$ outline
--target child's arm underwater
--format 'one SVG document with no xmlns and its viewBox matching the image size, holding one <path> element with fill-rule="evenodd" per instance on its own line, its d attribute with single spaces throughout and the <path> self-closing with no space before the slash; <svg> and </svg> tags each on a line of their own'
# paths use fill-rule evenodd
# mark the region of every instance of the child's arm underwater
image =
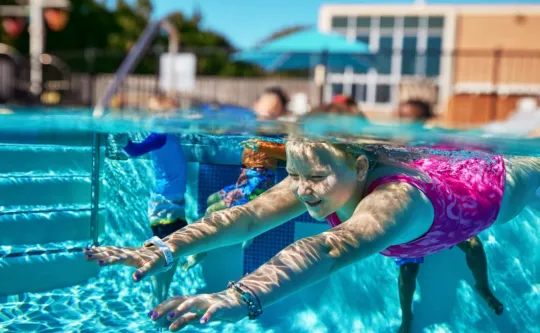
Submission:
<svg viewBox="0 0 540 333">
<path fill-rule="evenodd" d="M 141 156 L 154 150 L 160 149 L 166 144 L 167 138 L 166 134 L 155 133 L 151 133 L 145 140 L 139 143 L 135 143 L 130 140 L 129 139 L 127 145 L 123 148 L 126 153 L 132 157 L 136 157 Z"/>
</svg>

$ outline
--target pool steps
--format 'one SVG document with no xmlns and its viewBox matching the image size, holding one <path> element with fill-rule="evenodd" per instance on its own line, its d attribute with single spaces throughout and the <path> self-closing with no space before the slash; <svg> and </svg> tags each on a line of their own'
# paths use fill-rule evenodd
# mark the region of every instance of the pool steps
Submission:
<svg viewBox="0 0 540 333">
<path fill-rule="evenodd" d="M 0 274 L 3 282 L 0 286 L 0 295 L 11 295 L 29 292 L 38 292 L 75 285 L 98 275 L 99 267 L 82 259 L 81 249 L 91 242 L 90 229 L 90 200 L 92 159 L 91 152 L 91 136 L 86 133 L 72 134 L 41 133 L 33 136 L 13 135 L 0 137 L 0 229 Z M 105 218 L 105 210 L 101 208 L 98 220 L 102 230 Z"/>
</svg>

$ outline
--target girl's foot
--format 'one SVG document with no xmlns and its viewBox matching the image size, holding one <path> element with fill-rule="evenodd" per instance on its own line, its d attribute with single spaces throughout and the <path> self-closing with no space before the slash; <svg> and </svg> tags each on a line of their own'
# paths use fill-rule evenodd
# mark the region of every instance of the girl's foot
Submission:
<svg viewBox="0 0 540 333">
<path fill-rule="evenodd" d="M 489 308 L 491 308 L 493 312 L 497 315 L 501 315 L 502 314 L 504 310 L 504 306 L 493 294 L 489 288 L 479 288 L 477 285 L 475 288 L 478 293 L 484 300 L 487 304 Z"/>
<path fill-rule="evenodd" d="M 411 314 L 409 315 L 403 315 L 402 318 L 402 323 L 400 327 L 397 332 L 400 333 L 408 333 L 412 332 L 412 327 L 413 315 Z"/>
</svg>

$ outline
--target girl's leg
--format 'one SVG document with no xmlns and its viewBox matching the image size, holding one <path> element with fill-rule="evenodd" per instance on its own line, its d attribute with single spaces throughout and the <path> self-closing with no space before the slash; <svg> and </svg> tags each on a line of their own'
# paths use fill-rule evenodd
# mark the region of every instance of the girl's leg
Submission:
<svg viewBox="0 0 540 333">
<path fill-rule="evenodd" d="M 413 319 L 412 308 L 413 298 L 416 287 L 416 282 L 420 264 L 416 263 L 407 263 L 400 266 L 398 285 L 400 302 L 402 313 L 402 324 L 398 331 L 400 333 L 404 333 L 411 332 L 412 320 Z"/>
<path fill-rule="evenodd" d="M 477 237 L 473 237 L 457 245 L 466 255 L 467 264 L 475 279 L 476 283 L 475 287 L 478 292 L 495 314 L 500 315 L 503 313 L 504 307 L 502 303 L 494 296 L 490 288 L 488 278 L 488 270 L 486 257 L 481 240 Z"/>
<path fill-rule="evenodd" d="M 207 252 L 203 252 L 197 254 L 188 256 L 185 262 L 182 266 L 182 269 L 186 270 L 186 271 L 192 268 L 199 263 L 207 256 Z"/>
<path fill-rule="evenodd" d="M 154 296 L 153 302 L 153 306 L 156 306 L 168 298 L 168 294 L 171 283 L 177 267 L 177 262 L 175 262 L 169 270 L 158 275 L 152 277 L 152 282 L 153 298 Z"/>
</svg>

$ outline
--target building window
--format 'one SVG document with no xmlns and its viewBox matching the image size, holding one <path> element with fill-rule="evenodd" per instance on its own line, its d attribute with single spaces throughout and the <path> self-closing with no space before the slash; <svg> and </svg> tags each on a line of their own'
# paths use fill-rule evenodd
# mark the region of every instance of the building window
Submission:
<svg viewBox="0 0 540 333">
<path fill-rule="evenodd" d="M 395 19 L 394 17 L 386 16 L 382 16 L 380 19 L 380 27 L 383 28 L 394 28 L 395 24 Z"/>
<path fill-rule="evenodd" d="M 368 35 L 364 34 L 360 34 L 356 36 L 356 41 L 362 42 L 368 45 L 369 45 L 370 37 L 368 33 Z"/>
<path fill-rule="evenodd" d="M 436 16 L 438 17 L 429 17 L 428 20 L 428 28 L 437 28 L 439 29 L 444 27 L 444 17 L 440 16 Z"/>
<path fill-rule="evenodd" d="M 434 77 L 440 75 L 440 67 L 442 52 L 441 53 L 442 47 L 442 38 L 439 36 L 428 36 L 427 44 L 426 61 L 426 76 L 430 77 Z"/>
<path fill-rule="evenodd" d="M 419 26 L 419 17 L 415 16 L 406 16 L 404 19 L 404 27 L 407 28 L 418 28 Z"/>
<path fill-rule="evenodd" d="M 332 18 L 332 27 L 335 28 L 346 28 L 348 25 L 348 18 L 345 16 L 338 16 Z"/>
<path fill-rule="evenodd" d="M 331 86 L 332 97 L 338 95 L 343 94 L 344 89 L 344 85 L 341 83 L 333 83 Z"/>
<path fill-rule="evenodd" d="M 353 84 L 352 87 L 351 96 L 353 96 L 357 102 L 366 102 L 367 100 L 367 85 L 365 84 Z"/>
<path fill-rule="evenodd" d="M 356 24 L 357 27 L 360 28 L 367 28 L 371 27 L 371 17 L 367 16 L 363 16 L 361 17 L 357 17 Z"/>
<path fill-rule="evenodd" d="M 376 87 L 376 91 L 375 102 L 383 104 L 384 103 L 389 103 L 391 99 L 391 86 L 388 84 L 378 84 Z"/>
<path fill-rule="evenodd" d="M 391 74 L 392 56 L 393 36 L 381 36 L 379 40 L 379 50 L 377 56 L 377 72 L 381 74 Z"/>
<path fill-rule="evenodd" d="M 419 75 L 435 78 L 440 75 L 444 24 L 444 14 L 427 16 L 412 15 L 408 16 L 399 15 L 377 16 L 362 15 L 356 16 L 337 16 L 332 19 L 332 30 L 353 38 L 370 46 L 370 50 L 375 53 L 373 67 L 365 70 L 357 70 L 353 73 L 348 72 L 352 77 L 352 82 L 344 81 L 347 75 L 336 75 L 330 88 L 333 95 L 346 92 L 360 102 L 370 104 L 383 104 L 396 103 L 397 92 L 394 88 L 403 76 Z"/>
<path fill-rule="evenodd" d="M 417 74 L 416 71 L 417 53 L 417 49 L 418 37 L 405 36 L 403 40 L 402 55 L 402 63 L 401 74 L 406 75 L 413 75 Z"/>
</svg>

